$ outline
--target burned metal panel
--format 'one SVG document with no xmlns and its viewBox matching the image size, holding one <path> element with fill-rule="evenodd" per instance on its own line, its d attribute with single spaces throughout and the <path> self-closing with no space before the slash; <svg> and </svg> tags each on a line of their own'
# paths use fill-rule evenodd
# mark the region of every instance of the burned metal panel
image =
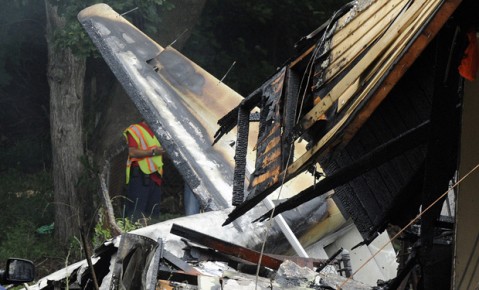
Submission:
<svg viewBox="0 0 479 290">
<path fill-rule="evenodd" d="M 148 268 L 156 253 L 159 244 L 155 241 L 149 238 L 142 236 L 125 233 L 121 237 L 120 243 L 116 257 L 113 270 L 112 281 L 110 285 L 110 289 L 138 289 L 147 290 L 151 289 L 151 282 L 147 278 Z"/>
<path fill-rule="evenodd" d="M 234 162 L 232 158 L 234 151 L 227 140 L 218 143 L 212 148 L 213 138 L 217 121 L 241 101 L 242 97 L 171 47 L 161 47 L 105 4 L 97 4 L 82 10 L 77 17 L 124 88 L 171 158 L 183 178 L 194 192 L 206 210 L 226 208 L 231 204 L 231 190 Z"/>
</svg>

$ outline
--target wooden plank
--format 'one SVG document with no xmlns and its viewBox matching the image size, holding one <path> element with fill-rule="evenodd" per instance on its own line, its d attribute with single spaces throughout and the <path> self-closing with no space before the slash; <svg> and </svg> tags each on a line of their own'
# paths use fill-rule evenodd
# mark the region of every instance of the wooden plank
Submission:
<svg viewBox="0 0 479 290">
<path fill-rule="evenodd" d="M 372 16 L 362 25 L 358 27 L 358 31 L 348 37 L 346 41 L 343 42 L 331 51 L 329 58 L 330 64 L 326 69 L 324 75 L 325 83 L 326 83 L 337 75 L 347 67 L 364 51 L 374 43 L 386 30 L 389 26 L 398 16 L 405 5 L 407 1 L 401 1 L 400 5 L 397 3 L 391 3 L 391 10 L 382 11 Z M 335 41 L 335 37 L 333 37 L 333 41 Z"/>
<path fill-rule="evenodd" d="M 173 223 L 170 233 L 174 234 L 188 239 L 195 243 L 211 248 L 225 254 L 237 257 L 247 261 L 267 267 L 276 270 L 278 269 L 282 262 L 281 260 L 274 258 L 264 254 L 262 256 L 259 252 L 237 245 L 219 239 L 181 226 Z"/>
<path fill-rule="evenodd" d="M 323 97 L 321 102 L 315 106 L 312 110 L 305 114 L 298 124 L 303 131 L 309 128 L 333 105 L 349 86 L 353 84 L 361 75 L 373 62 L 376 58 L 386 51 L 389 46 L 401 33 L 405 29 L 407 29 L 408 25 L 421 14 L 427 3 L 439 4 L 439 0 L 422 0 L 420 1 L 415 1 L 409 9 L 405 12 L 403 16 L 398 19 L 377 43 L 372 46 L 367 56 L 361 59 L 351 70 L 345 77 L 341 79 L 338 83 L 327 95 Z"/>
<path fill-rule="evenodd" d="M 341 111 L 346 105 L 347 103 L 360 88 L 360 79 L 358 78 L 338 99 L 337 112 Z"/>
<path fill-rule="evenodd" d="M 370 92 L 383 77 L 385 73 L 389 71 L 392 66 L 405 49 L 407 44 L 411 41 L 414 36 L 418 26 L 422 25 L 430 16 L 433 11 L 436 7 L 433 2 L 429 2 L 421 16 L 413 20 L 413 21 L 404 33 L 402 33 L 380 58 L 375 62 L 373 67 L 367 71 L 366 76 L 360 76 L 362 83 L 369 83 L 367 87 L 363 91 L 358 99 L 362 101 L 366 95 Z M 346 91 L 339 99 L 343 102 L 347 102 L 352 95 L 351 92 Z"/>
<path fill-rule="evenodd" d="M 330 141 L 330 140 L 339 129 L 346 121 L 349 114 L 345 114 L 347 115 L 341 120 L 330 130 L 326 133 L 320 141 L 313 146 L 309 151 L 304 154 L 293 163 L 288 169 L 287 175 L 291 175 L 302 168 L 304 164 L 321 149 L 323 148 L 326 143 Z M 328 94 L 329 100 L 323 99 L 321 103 L 316 106 L 317 110 L 313 109 L 303 118 L 303 120 L 307 119 L 309 114 L 310 118 L 308 121 L 311 125 L 313 123 L 312 119 L 312 115 L 315 115 L 321 113 L 325 107 L 329 107 L 332 103 L 330 104 L 328 103 L 332 101 L 331 94 Z M 388 62 L 383 68 L 383 73 L 378 73 L 374 76 L 376 81 L 370 83 L 370 90 L 381 79 L 387 69 L 392 65 L 396 64 L 396 59 L 392 58 L 388 58 L 387 61 Z M 363 95 L 355 100 L 355 104 L 350 107 L 349 111 L 352 113 L 353 109 L 361 102 L 366 95 L 364 92 L 368 92 L 370 91 L 366 88 L 363 93 Z M 351 127 L 351 125 L 345 128 L 343 136 L 342 143 L 346 140 L 350 140 L 352 136 L 347 136 L 351 131 L 347 129 Z M 351 78 L 349 74 L 345 79 L 348 78 L 348 82 Z M 385 85 L 389 85 L 386 81 L 382 81 Z M 432 1 L 428 3 L 438 4 Z M 362 111 L 357 115 L 361 115 L 363 110 Z M 360 128 L 357 126 L 356 131 Z M 396 79 L 395 84 L 399 79 Z M 419 5 L 419 2 L 415 3 Z M 398 68 L 397 64 L 395 67 Z M 408 35 L 411 37 L 413 35 Z M 383 91 L 383 89 L 378 91 Z M 371 111 L 369 115 L 373 112 Z"/>
<path fill-rule="evenodd" d="M 359 11 L 360 16 L 355 14 L 359 13 L 357 9 L 351 9 L 344 15 L 337 20 L 337 33 L 332 37 L 336 39 L 331 42 L 331 47 L 324 51 L 323 54 L 328 53 L 333 49 L 343 42 L 348 36 L 352 34 L 367 21 L 373 15 L 378 14 L 378 11 L 383 8 L 386 4 L 390 2 L 395 2 L 388 0 L 381 0 L 375 2 L 381 2 L 380 4 L 370 5 L 365 10 Z M 302 61 L 307 57 L 311 57 L 311 54 L 317 46 L 316 44 L 310 47 L 288 65 L 289 69 L 295 66 Z M 327 23 L 323 24 L 318 30 L 323 30 Z M 360 17 L 362 15 L 365 17 Z"/>
<path fill-rule="evenodd" d="M 463 0 L 446 0 L 441 8 L 434 17 L 421 34 L 420 34 L 411 47 L 401 59 L 395 64 L 394 69 L 386 78 L 382 83 L 381 89 L 376 92 L 368 102 L 363 109 L 353 120 L 350 125 L 345 130 L 345 134 L 343 135 L 342 142 L 348 142 L 362 125 L 366 122 L 372 114 L 392 89 L 418 57 L 425 48 L 435 36 Z"/>
<path fill-rule="evenodd" d="M 377 21 L 378 17 L 380 19 L 386 15 L 395 8 L 399 6 L 402 8 L 407 0 L 379 0 L 369 5 L 366 9 L 359 12 L 360 13 L 353 18 L 352 19 L 352 15 L 347 14 L 338 21 L 338 25 L 341 29 L 333 37 L 332 44 L 333 48 L 336 47 L 344 41 L 349 42 L 350 38 L 349 37 L 354 34 L 358 34 L 357 31 L 362 29 L 365 25 L 372 20 Z M 356 8 L 352 13 L 358 13 Z"/>
</svg>

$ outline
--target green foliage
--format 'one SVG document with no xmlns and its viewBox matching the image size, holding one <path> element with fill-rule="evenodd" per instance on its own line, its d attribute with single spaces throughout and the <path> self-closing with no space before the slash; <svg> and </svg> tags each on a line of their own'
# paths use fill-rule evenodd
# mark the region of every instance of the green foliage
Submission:
<svg viewBox="0 0 479 290">
<path fill-rule="evenodd" d="M 103 215 L 99 213 L 99 220 L 94 229 L 93 244 L 95 248 L 99 246 L 105 241 L 111 238 L 112 238 L 111 232 L 106 227 L 103 222 Z"/>
<path fill-rule="evenodd" d="M 32 260 L 35 264 L 39 275 L 43 275 L 59 268 L 59 263 L 64 259 L 64 252 L 59 248 L 51 234 L 38 234 L 37 229 L 44 225 L 51 224 L 54 218 L 53 214 L 54 208 L 52 203 L 53 199 L 52 186 L 52 178 L 50 172 L 43 171 L 33 174 L 27 174 L 16 169 L 10 168 L 0 174 L 0 205 L 1 209 L 0 222 L 2 226 L 2 235 L 0 235 L 0 261 L 4 261 L 10 257 L 15 257 L 24 258 Z"/>
<path fill-rule="evenodd" d="M 26 220 L 36 221 L 34 230 L 43 225 L 50 224 L 53 220 L 53 207 L 51 203 L 53 200 L 53 194 L 52 189 L 53 187 L 51 174 L 45 170 L 34 174 L 27 174 L 15 169 L 9 169 L 0 176 L 0 184 L 3 184 L 0 188 L 0 203 L 2 210 L 2 214 L 0 217 L 1 223 L 4 231 L 11 230 L 15 228 L 17 221 Z"/>
<path fill-rule="evenodd" d="M 0 260 L 3 261 L 11 257 L 18 257 L 30 259 L 38 262 L 48 256 L 55 256 L 59 259 L 62 257 L 57 254 L 60 254 L 56 248 L 54 240 L 50 237 L 37 236 L 35 233 L 36 224 L 32 221 L 20 220 L 16 224 L 15 230 L 3 231 L 5 236 L 3 237 L 0 249 Z"/>
<path fill-rule="evenodd" d="M 68 22 L 64 29 L 56 30 L 54 34 L 55 41 L 55 45 L 62 48 L 70 48 L 74 54 L 80 57 L 87 57 L 91 55 L 98 56 L 98 53 L 90 38 L 87 35 L 85 31 L 78 22 Z"/>
<path fill-rule="evenodd" d="M 123 232 L 129 232 L 142 227 L 141 223 L 137 222 L 132 222 L 130 219 L 126 218 L 120 218 L 118 219 L 117 220 L 117 224 Z"/>
<path fill-rule="evenodd" d="M 113 238 L 111 233 L 105 224 L 105 220 L 106 218 L 105 213 L 103 209 L 101 209 L 98 214 L 98 221 L 96 224 L 94 229 L 93 244 L 96 247 L 100 246 L 103 242 L 107 240 Z M 143 225 L 139 222 L 133 223 L 130 219 L 126 218 L 117 218 L 116 222 L 119 228 L 124 232 L 128 232 L 142 227 Z"/>
<path fill-rule="evenodd" d="M 119 228 L 124 232 L 129 232 L 143 227 L 149 225 L 180 217 L 182 216 L 182 214 L 166 213 L 162 213 L 158 219 L 153 219 L 148 217 L 144 219 L 134 222 L 127 218 L 117 218 L 116 222 Z M 104 243 L 107 240 L 112 238 L 112 235 L 105 223 L 106 216 L 104 210 L 100 209 L 98 213 L 98 221 L 95 226 L 94 230 L 93 243 L 94 247 L 97 247 Z"/>
<path fill-rule="evenodd" d="M 54 231 L 54 223 L 50 223 L 52 224 L 42 226 L 37 229 L 36 232 L 37 233 L 41 235 L 44 234 L 52 234 Z"/>
<path fill-rule="evenodd" d="M 56 31 L 54 35 L 54 41 L 55 45 L 61 48 L 70 48 L 76 56 L 86 57 L 91 55 L 98 56 L 96 49 L 88 36 L 77 20 L 77 14 L 83 9 L 91 5 L 101 2 L 97 0 L 85 0 L 81 1 L 73 0 L 68 1 L 62 0 L 50 0 L 50 3 L 58 8 L 58 14 L 66 19 L 65 27 Z M 109 5 L 116 11 L 120 13 L 132 13 L 136 18 L 140 18 L 143 27 L 139 27 L 147 33 L 152 35 L 156 34 L 158 25 L 160 20 L 160 11 L 165 10 L 171 10 L 174 6 L 166 0 L 113 0 L 104 2 Z"/>
</svg>

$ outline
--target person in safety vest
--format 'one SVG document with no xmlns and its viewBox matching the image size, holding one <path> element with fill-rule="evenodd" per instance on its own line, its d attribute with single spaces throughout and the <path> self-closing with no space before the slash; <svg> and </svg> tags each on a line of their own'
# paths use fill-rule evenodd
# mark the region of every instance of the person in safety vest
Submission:
<svg viewBox="0 0 479 290">
<path fill-rule="evenodd" d="M 141 218 L 159 218 L 160 212 L 161 191 L 163 168 L 163 161 L 162 156 L 165 152 L 161 145 L 148 125 L 144 122 L 131 125 L 123 132 L 129 147 L 129 153 L 126 168 L 127 198 L 125 202 L 125 211 L 126 217 L 131 219 L 134 222 Z"/>
</svg>

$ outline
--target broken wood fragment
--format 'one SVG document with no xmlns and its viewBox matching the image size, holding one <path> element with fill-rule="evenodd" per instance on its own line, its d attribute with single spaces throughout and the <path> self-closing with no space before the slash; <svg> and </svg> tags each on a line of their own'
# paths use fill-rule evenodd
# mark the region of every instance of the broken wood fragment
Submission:
<svg viewBox="0 0 479 290">
<path fill-rule="evenodd" d="M 209 247 L 222 253 L 237 257 L 247 261 L 267 267 L 272 269 L 277 270 L 283 261 L 279 259 L 277 259 L 265 254 L 261 255 L 261 253 L 232 243 L 221 240 L 181 226 L 173 223 L 170 233 L 174 234 L 188 239 L 195 243 Z"/>
</svg>

